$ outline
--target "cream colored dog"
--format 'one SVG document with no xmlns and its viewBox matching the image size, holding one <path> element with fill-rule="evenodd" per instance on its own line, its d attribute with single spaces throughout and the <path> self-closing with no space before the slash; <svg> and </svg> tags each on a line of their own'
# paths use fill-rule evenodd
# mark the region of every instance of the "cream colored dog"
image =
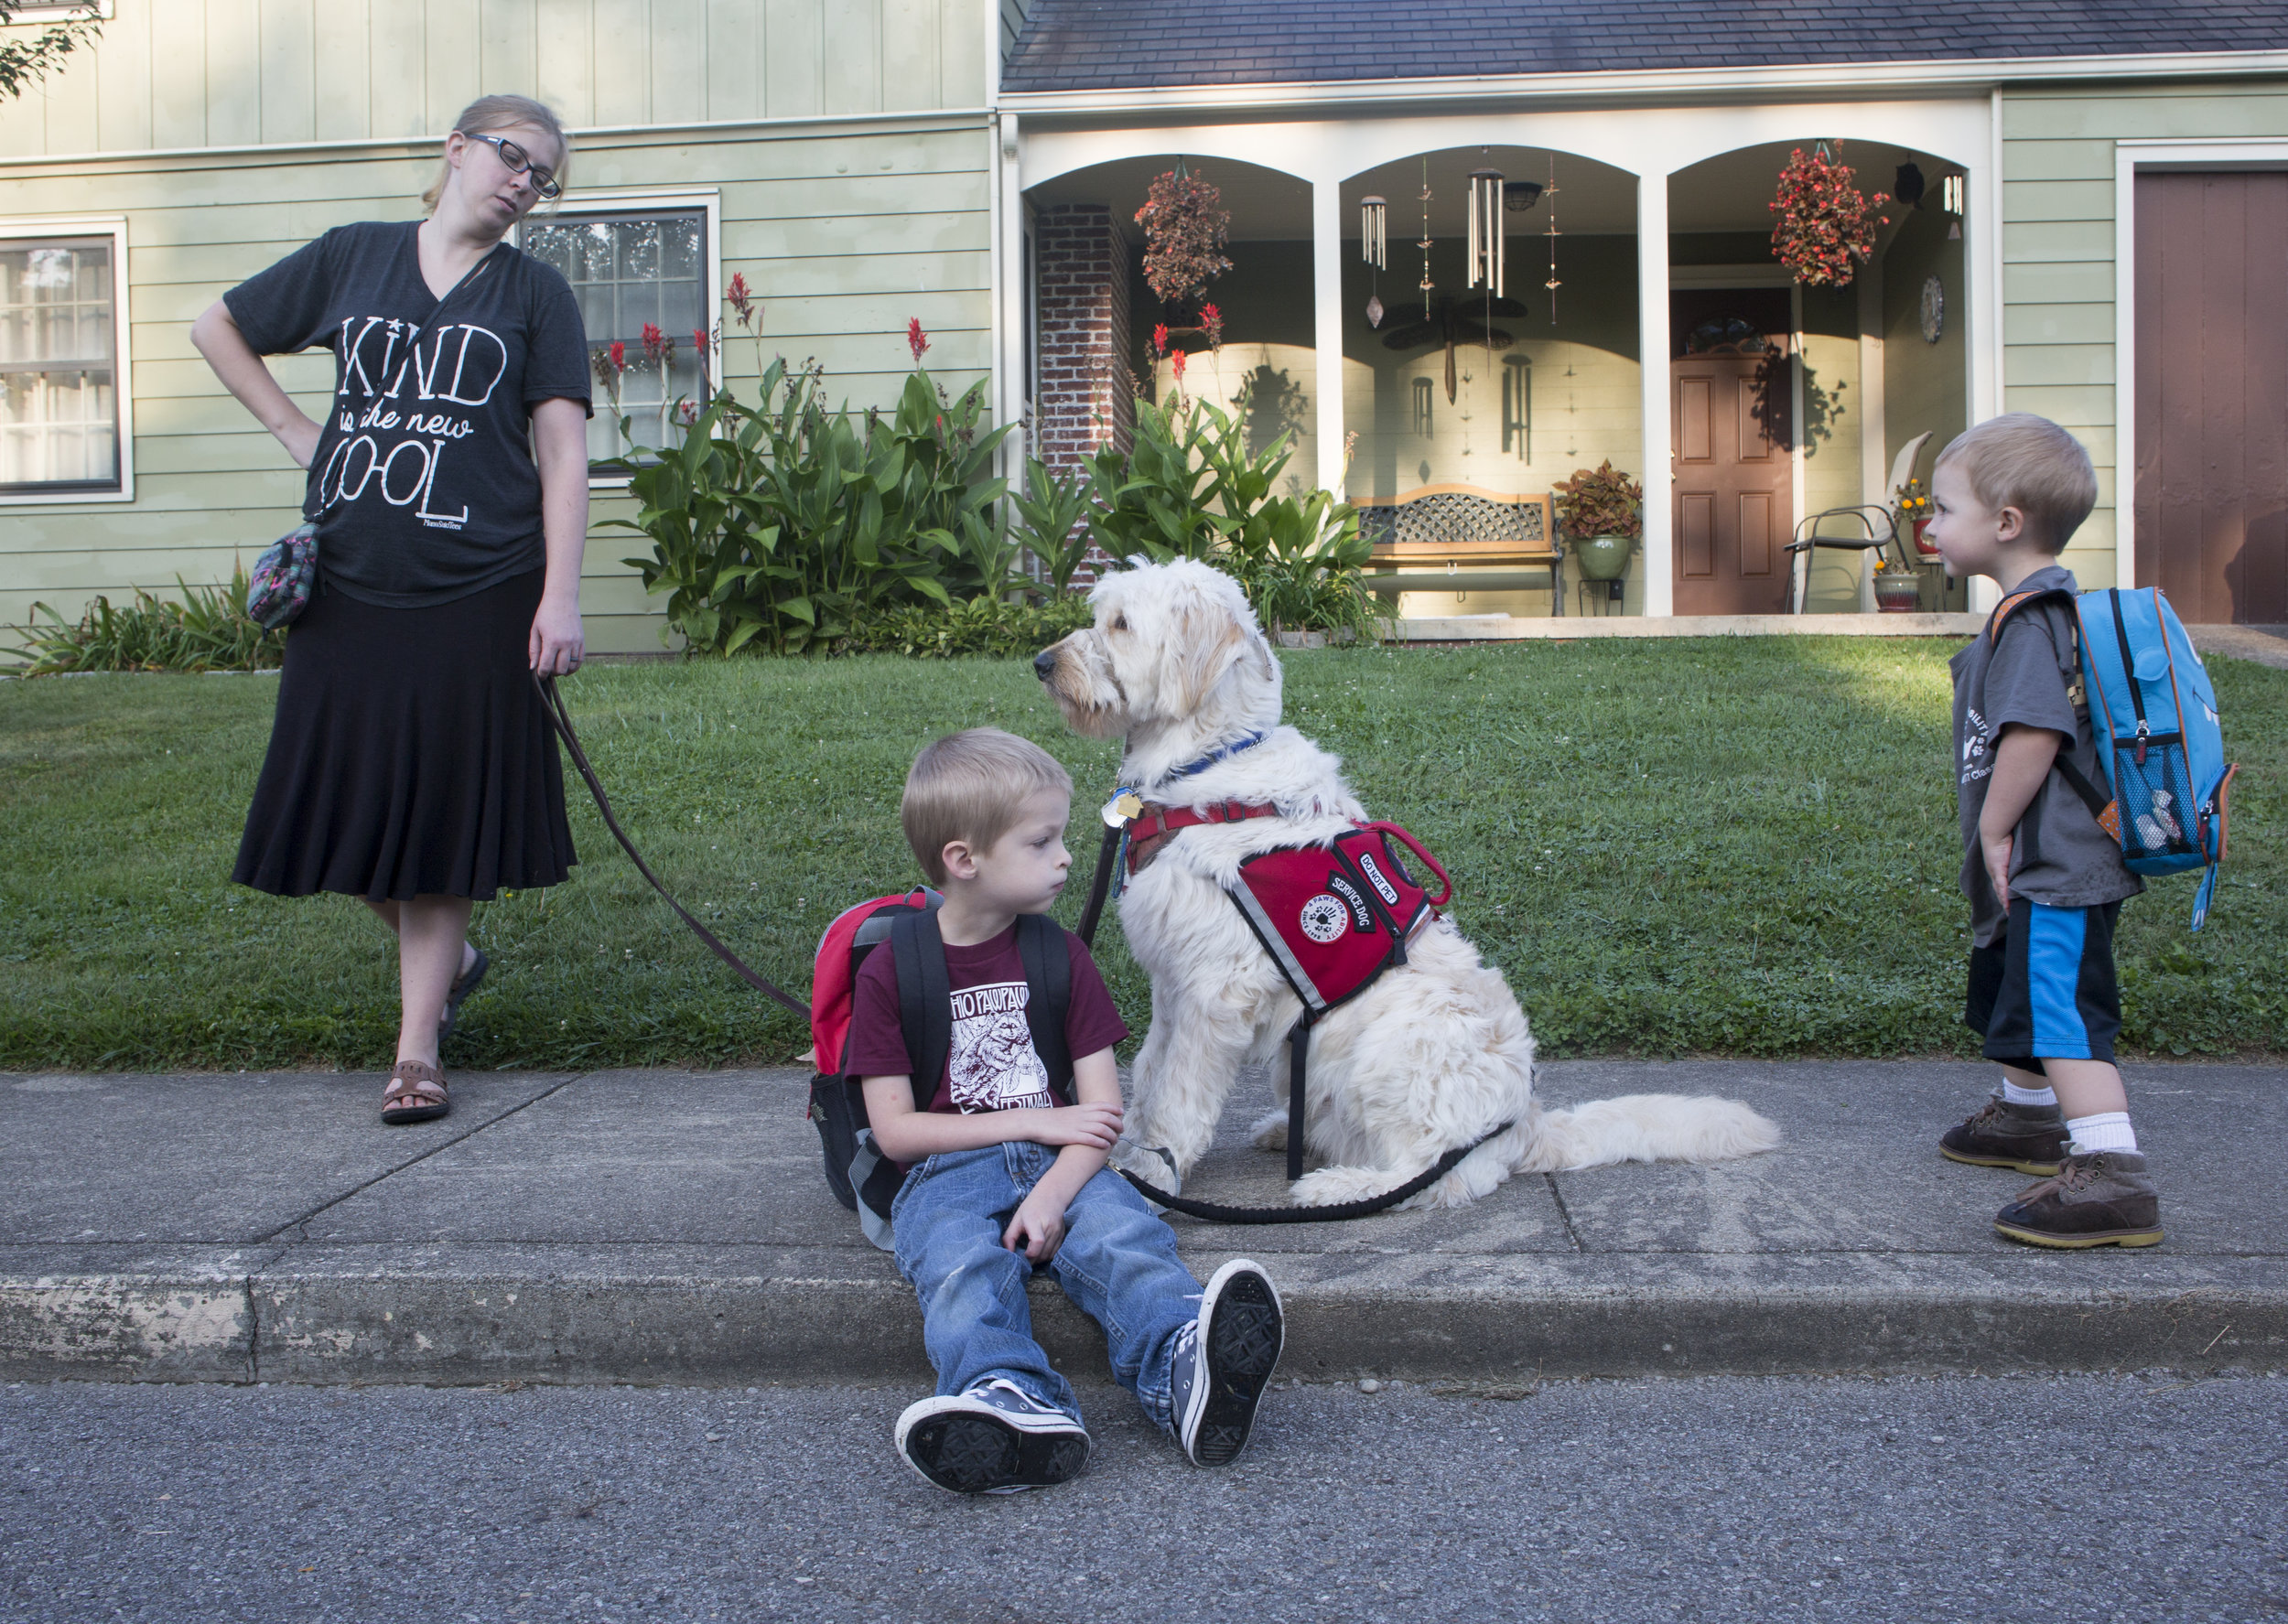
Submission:
<svg viewBox="0 0 2288 1624">
<path fill-rule="evenodd" d="M 1127 736 L 1120 781 L 1156 804 L 1193 808 L 1227 801 L 1275 803 L 1278 816 L 1182 829 L 1129 884 L 1118 905 L 1129 948 L 1151 978 L 1152 1026 L 1134 1065 L 1124 1162 L 1144 1176 L 1187 1173 L 1205 1150 L 1241 1066 L 1271 1062 L 1276 1093 L 1286 1094 L 1285 1039 L 1302 1006 L 1225 894 L 1245 857 L 1270 849 L 1331 842 L 1366 816 L 1331 756 L 1281 721 L 1282 672 L 1236 582 L 1210 566 L 1182 562 L 1111 573 L 1093 590 L 1094 624 L 1043 651 L 1035 666 L 1072 727 L 1090 737 Z M 1779 1142 L 1777 1128 L 1743 1104 L 1714 1098 L 1637 1094 L 1545 1112 L 1533 1097 L 1534 1044 L 1513 993 L 1450 920 L 1441 918 L 1415 937 L 1406 963 L 1320 1019 L 1310 1038 L 1304 1145 L 1322 1165 L 1292 1185 L 1293 1199 L 1307 1206 L 1348 1202 L 1396 1187 L 1504 1122 L 1515 1123 L 1407 1205 L 1463 1206 L 1519 1171 L 1564 1170 L 1628 1160 L 1716 1161 L 1765 1150 Z M 1256 1124 L 1257 1146 L 1284 1149 L 1288 1117 L 1282 1107 Z M 1187 775 L 1175 771 L 1260 731 L 1264 739 Z"/>
</svg>

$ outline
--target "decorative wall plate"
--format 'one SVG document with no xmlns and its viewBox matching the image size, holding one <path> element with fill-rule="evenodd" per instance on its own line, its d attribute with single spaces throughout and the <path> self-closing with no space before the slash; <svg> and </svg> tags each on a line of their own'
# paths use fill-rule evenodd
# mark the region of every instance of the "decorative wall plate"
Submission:
<svg viewBox="0 0 2288 1624">
<path fill-rule="evenodd" d="M 1920 301 L 1920 332 L 1926 343 L 1937 345 L 1942 336 L 1944 320 L 1944 296 L 1941 280 L 1936 274 L 1927 276 L 1922 287 Z"/>
</svg>

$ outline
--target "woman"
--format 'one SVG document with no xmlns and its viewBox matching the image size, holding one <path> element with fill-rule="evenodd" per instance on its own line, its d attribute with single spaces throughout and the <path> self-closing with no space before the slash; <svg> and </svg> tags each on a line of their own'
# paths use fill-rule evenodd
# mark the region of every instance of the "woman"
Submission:
<svg viewBox="0 0 2288 1624">
<path fill-rule="evenodd" d="M 588 511 L 588 360 L 580 311 L 562 275 L 502 242 L 535 202 L 559 195 L 568 145 L 553 112 L 523 97 L 488 96 L 456 121 L 425 220 L 340 227 L 225 295 L 194 323 L 191 339 L 232 393 L 309 473 L 304 512 L 318 521 L 318 586 L 288 639 L 273 734 L 232 878 L 276 896 L 334 892 L 361 897 L 398 936 L 403 1023 L 381 1120 L 396 1124 L 443 1116 L 449 1108 L 439 1045 L 488 962 L 466 939 L 474 900 L 561 882 L 574 861 L 556 748 L 531 677 L 573 672 L 585 652 L 577 595 Z M 338 383 L 323 423 L 311 421 L 281 389 L 262 359 L 326 344 L 336 351 Z"/>
</svg>

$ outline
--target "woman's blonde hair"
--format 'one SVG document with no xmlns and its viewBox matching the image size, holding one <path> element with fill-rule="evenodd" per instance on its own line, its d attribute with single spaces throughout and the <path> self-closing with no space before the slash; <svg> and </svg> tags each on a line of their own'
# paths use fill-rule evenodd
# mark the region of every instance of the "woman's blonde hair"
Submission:
<svg viewBox="0 0 2288 1624">
<path fill-rule="evenodd" d="M 556 140 L 563 156 L 554 170 L 560 183 L 567 183 L 572 155 L 571 144 L 556 114 L 546 104 L 521 95 L 500 94 L 481 97 L 463 110 L 452 125 L 452 131 L 472 135 L 526 126 L 544 130 Z M 450 160 L 444 160 L 435 181 L 421 196 L 426 213 L 434 213 L 451 174 Z"/>
</svg>

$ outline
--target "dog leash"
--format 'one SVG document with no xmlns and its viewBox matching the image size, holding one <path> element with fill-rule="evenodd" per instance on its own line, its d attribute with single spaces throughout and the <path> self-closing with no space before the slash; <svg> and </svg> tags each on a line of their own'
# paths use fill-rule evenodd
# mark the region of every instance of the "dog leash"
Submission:
<svg viewBox="0 0 2288 1624">
<path fill-rule="evenodd" d="M 535 672 L 532 676 L 552 726 L 593 797 L 604 823 L 642 875 L 689 928 L 724 963 L 750 985 L 806 1022 L 812 1017 L 810 1008 L 749 967 L 689 911 L 664 886 L 618 822 L 605 790 L 583 750 L 554 677 L 543 677 Z"/>
</svg>

